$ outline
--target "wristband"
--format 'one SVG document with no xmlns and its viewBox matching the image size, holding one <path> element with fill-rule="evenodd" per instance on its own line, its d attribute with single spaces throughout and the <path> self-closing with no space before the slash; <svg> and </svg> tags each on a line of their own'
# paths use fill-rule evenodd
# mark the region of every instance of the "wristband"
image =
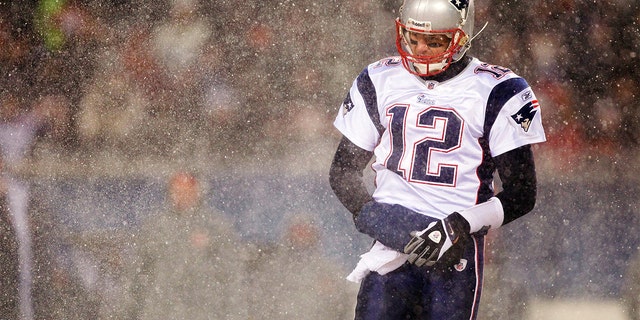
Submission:
<svg viewBox="0 0 640 320">
<path fill-rule="evenodd" d="M 492 197 L 488 201 L 458 212 L 469 222 L 470 228 L 470 233 L 474 233 L 484 229 L 494 229 L 499 227 L 503 224 L 504 218 L 504 211 L 500 200 L 496 197 Z"/>
</svg>

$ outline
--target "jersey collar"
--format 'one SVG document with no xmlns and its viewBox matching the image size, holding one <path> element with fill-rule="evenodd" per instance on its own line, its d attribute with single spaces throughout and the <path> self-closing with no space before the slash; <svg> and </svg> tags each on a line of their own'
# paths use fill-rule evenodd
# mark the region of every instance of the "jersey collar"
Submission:
<svg viewBox="0 0 640 320">
<path fill-rule="evenodd" d="M 452 78 L 459 74 L 468 66 L 472 59 L 472 57 L 465 55 L 463 58 L 456 62 L 451 64 L 447 70 L 433 76 L 421 76 L 420 78 L 425 81 L 443 82 Z"/>
</svg>

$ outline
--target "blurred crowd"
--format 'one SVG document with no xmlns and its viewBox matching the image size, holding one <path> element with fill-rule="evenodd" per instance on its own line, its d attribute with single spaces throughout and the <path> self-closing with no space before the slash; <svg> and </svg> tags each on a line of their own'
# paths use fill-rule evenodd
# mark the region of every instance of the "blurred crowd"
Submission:
<svg viewBox="0 0 640 320">
<path fill-rule="evenodd" d="M 151 256 L 169 259 L 161 244 L 137 247 L 129 245 L 150 241 L 174 224 L 187 233 L 175 235 L 176 248 L 197 248 L 211 244 L 215 235 L 203 234 L 189 224 L 220 226 L 220 221 L 164 222 L 152 231 L 141 227 L 138 240 L 111 235 L 92 240 L 93 255 L 104 261 L 82 266 L 83 257 L 59 256 L 66 246 L 85 246 L 86 239 L 59 244 L 51 237 L 73 233 L 53 221 L 38 197 L 27 197 L 29 180 L 55 175 L 55 170 L 108 170 L 97 175 L 109 175 L 138 163 L 152 166 L 173 161 L 219 170 L 230 168 L 246 174 L 243 163 L 270 165 L 270 170 L 298 168 L 326 171 L 338 139 L 331 123 L 352 81 L 367 64 L 395 53 L 394 22 L 401 0 L 338 1 L 286 0 L 273 1 L 125 0 L 0 0 L 0 162 L 9 177 L 0 182 L 1 208 L 10 206 L 15 220 L 31 217 L 32 241 L 48 245 L 34 248 L 32 263 L 40 267 L 30 275 L 21 274 L 0 289 L 1 296 L 27 292 L 49 293 L 48 297 L 32 296 L 33 310 L 19 311 L 27 315 L 44 311 L 61 318 L 94 318 L 96 312 L 109 318 L 140 319 L 147 312 L 183 312 L 194 301 L 169 306 L 160 293 L 167 288 L 182 289 L 171 297 L 195 290 L 206 296 L 221 288 L 159 276 L 142 259 L 126 264 L 127 257 Z M 581 164 L 603 163 L 609 165 L 634 160 L 640 141 L 640 62 L 640 5 L 634 1 L 613 0 L 605 1 L 476 0 L 476 33 L 488 22 L 469 53 L 487 62 L 508 67 L 528 80 L 540 99 L 548 142 L 541 145 L 541 179 L 553 179 L 555 170 L 582 175 Z M 323 255 L 309 248 L 317 235 L 312 224 L 294 220 L 279 245 L 247 248 L 248 252 L 226 255 L 244 259 L 237 267 L 251 266 L 260 271 L 244 281 L 260 289 L 249 292 L 229 292 L 226 296 L 253 302 L 253 318 L 295 319 L 299 315 L 323 307 L 344 315 L 354 297 L 351 292 L 346 299 L 333 283 L 345 271 L 330 269 L 337 264 L 314 257 L 314 264 L 306 264 L 302 252 Z M 194 250 L 171 251 L 202 269 L 213 256 L 198 256 Z M 187 274 L 193 272 L 179 263 L 166 265 L 165 273 Z M 25 277 L 34 277 L 33 288 L 10 287 Z M 17 222 L 16 237 L 27 237 L 27 223 Z M 72 264 L 79 270 L 65 274 L 61 266 Z M 230 276 L 209 283 L 219 284 L 235 280 Z M 327 298 L 324 305 L 314 299 L 318 294 Z M 166 283 L 151 283 L 155 276 L 165 279 Z M 51 311 L 61 307 L 67 314 Z M 296 304 L 286 299 L 300 297 Z M 17 249 L 15 242 L 5 245 Z M 178 280 L 183 287 L 170 284 Z"/>
<path fill-rule="evenodd" d="M 158 1 L 75 1 L 44 0 L 40 1 L 3 1 L 0 19 L 0 42 L 3 48 L 1 60 L 3 73 L 0 101 L 4 122 L 19 121 L 12 116 L 39 111 L 45 114 L 36 143 L 29 151 L 32 159 L 43 160 L 72 155 L 72 159 L 83 159 L 105 155 L 130 159 L 154 157 L 158 159 L 187 158 L 197 155 L 221 160 L 257 157 L 264 159 L 280 155 L 296 147 L 327 142 L 326 135 L 338 104 L 352 79 L 363 66 L 386 46 L 376 38 L 392 25 L 392 18 L 380 19 L 386 13 L 374 2 L 252 1 L 247 2 L 180 0 Z"/>
<path fill-rule="evenodd" d="M 498 64 L 508 66 L 527 79 L 534 88 L 543 107 L 543 120 L 549 141 L 542 146 L 547 153 L 545 157 L 556 163 L 552 167 L 580 173 L 579 164 L 584 161 L 591 163 L 602 161 L 608 165 L 614 165 L 621 160 L 619 155 L 628 155 L 637 148 L 640 137 L 638 99 L 640 75 L 638 64 L 640 5 L 634 1 L 577 1 L 573 0 L 551 1 L 517 1 L 492 1 L 483 9 L 477 22 L 490 21 L 485 34 L 479 37 L 481 56 Z M 635 158 L 631 156 L 622 162 Z"/>
<path fill-rule="evenodd" d="M 195 155 L 215 160 L 256 158 L 263 160 L 294 153 L 296 149 L 326 143 L 326 133 L 333 134 L 331 123 L 338 105 L 356 74 L 368 63 L 395 53 L 393 23 L 400 1 L 382 0 L 356 1 L 214 1 L 180 0 L 155 1 L 135 0 L 55 0 L 23 1 L 16 0 L 0 2 L 0 62 L 3 74 L 0 85 L 0 110 L 3 123 L 23 121 L 27 118 L 40 117 L 36 142 L 29 150 L 33 159 L 52 159 L 72 155 L 72 159 L 85 159 L 105 155 L 127 159 L 144 157 L 187 158 Z M 636 147 L 640 133 L 637 108 L 638 81 L 638 23 L 640 8 L 634 1 L 510 1 L 494 0 L 477 2 L 476 33 L 487 22 L 487 28 L 478 36 L 471 53 L 490 63 L 506 66 L 528 79 L 542 102 L 549 139 L 548 146 L 572 162 L 598 154 L 609 156 Z"/>
</svg>

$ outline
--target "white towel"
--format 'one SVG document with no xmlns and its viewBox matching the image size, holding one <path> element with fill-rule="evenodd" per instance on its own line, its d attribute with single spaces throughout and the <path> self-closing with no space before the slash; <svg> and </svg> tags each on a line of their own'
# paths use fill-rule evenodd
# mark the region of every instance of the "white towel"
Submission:
<svg viewBox="0 0 640 320">
<path fill-rule="evenodd" d="M 351 282 L 360 283 L 363 278 L 372 271 L 377 273 L 383 275 L 396 269 L 403 265 L 406 262 L 408 255 L 394 250 L 385 246 L 381 243 L 376 241 L 372 247 L 368 252 L 361 255 L 361 258 L 352 272 L 345 278 Z"/>
</svg>

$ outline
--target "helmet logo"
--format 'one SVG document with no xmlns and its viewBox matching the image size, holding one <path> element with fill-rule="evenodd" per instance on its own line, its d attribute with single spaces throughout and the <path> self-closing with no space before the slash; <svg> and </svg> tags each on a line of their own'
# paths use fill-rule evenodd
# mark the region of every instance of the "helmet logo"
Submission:
<svg viewBox="0 0 640 320">
<path fill-rule="evenodd" d="M 454 6 L 460 11 L 469 7 L 469 1 L 467 0 L 451 0 L 450 3 Z"/>
</svg>

